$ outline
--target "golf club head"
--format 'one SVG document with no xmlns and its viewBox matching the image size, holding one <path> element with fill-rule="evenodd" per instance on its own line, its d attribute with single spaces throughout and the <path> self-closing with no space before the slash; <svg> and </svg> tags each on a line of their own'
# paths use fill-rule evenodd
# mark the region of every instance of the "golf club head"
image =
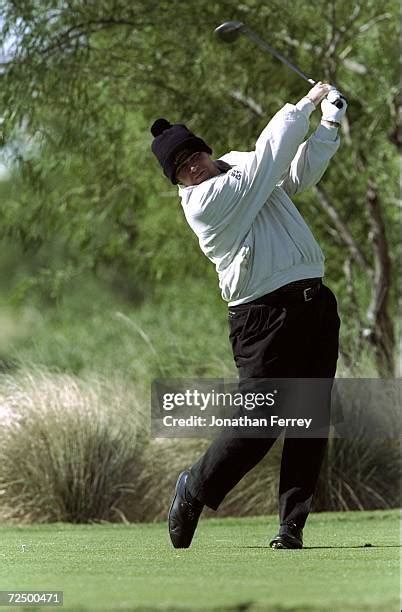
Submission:
<svg viewBox="0 0 402 612">
<path fill-rule="evenodd" d="M 235 41 L 241 32 L 245 27 L 243 23 L 238 21 L 228 21 L 223 23 L 214 30 L 214 33 L 222 40 L 229 43 Z"/>
</svg>

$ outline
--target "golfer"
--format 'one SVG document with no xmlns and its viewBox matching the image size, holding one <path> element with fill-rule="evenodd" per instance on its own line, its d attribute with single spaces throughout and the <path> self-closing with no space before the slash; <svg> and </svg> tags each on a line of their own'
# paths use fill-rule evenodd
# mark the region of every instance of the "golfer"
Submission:
<svg viewBox="0 0 402 612">
<path fill-rule="evenodd" d="M 263 129 L 252 152 L 232 151 L 216 160 L 211 159 L 212 149 L 182 124 L 170 124 L 166 119 L 157 119 L 150 130 L 154 136 L 152 149 L 170 182 L 179 185 L 179 194 L 186 219 L 198 238 L 201 250 L 216 266 L 222 297 L 227 302 L 231 344 L 240 379 L 305 378 L 334 379 L 338 354 L 339 320 L 336 300 L 331 290 L 322 283 L 324 272 L 324 256 L 312 233 L 291 198 L 319 181 L 340 144 L 338 129 L 347 105 L 345 99 L 328 84 L 319 82 L 296 104 L 286 103 Z M 189 469 L 180 474 L 169 513 L 169 535 L 175 548 L 189 548 L 204 505 L 216 510 L 230 490 L 264 457 L 275 441 L 274 437 L 254 438 L 223 435 L 214 440 L 204 455 Z M 309 438 L 289 437 L 285 432 L 280 471 L 279 500 L 279 532 L 269 544 L 274 548 L 303 548 L 303 527 L 308 516 L 327 443 L 327 436 Z M 312 135 L 305 140 L 311 114 L 320 103 L 322 114 L 321 121 Z M 335 98 L 342 100 L 342 109 L 332 103 Z"/>
</svg>

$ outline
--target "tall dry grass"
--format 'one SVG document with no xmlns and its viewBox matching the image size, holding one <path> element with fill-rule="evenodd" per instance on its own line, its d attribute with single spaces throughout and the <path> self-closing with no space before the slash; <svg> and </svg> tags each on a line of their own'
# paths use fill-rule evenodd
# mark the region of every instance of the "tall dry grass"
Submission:
<svg viewBox="0 0 402 612">
<path fill-rule="evenodd" d="M 25 369 L 14 376 L 4 375 L 0 376 L 0 516 L 6 520 L 47 522 L 58 521 L 83 522 L 122 519 L 120 506 L 122 499 L 132 488 L 138 471 L 141 471 L 140 460 L 146 437 L 144 415 L 132 389 L 115 380 L 104 380 L 97 378 L 82 380 L 70 375 L 54 373 L 39 369 Z"/>
<path fill-rule="evenodd" d="M 0 375 L 0 519 L 27 522 L 66 521 L 76 523 L 96 521 L 146 521 L 165 520 L 177 476 L 184 468 L 190 466 L 205 450 L 211 441 L 196 439 L 149 439 L 147 399 L 136 395 L 136 388 L 111 377 L 79 377 L 35 368 L 23 368 L 14 374 Z M 315 510 L 352 510 L 396 507 L 399 503 L 399 479 L 400 447 L 397 440 L 373 439 L 361 436 L 348 439 L 331 439 L 318 485 L 314 505 Z M 277 496 L 282 442 L 279 440 L 267 456 L 239 484 L 225 499 L 219 511 L 220 516 L 241 516 L 277 513 Z"/>
<path fill-rule="evenodd" d="M 331 439 L 317 486 L 313 507 L 314 511 L 340 511 L 394 508 L 399 506 L 399 468 L 400 446 L 398 440 L 359 438 L 351 439 Z M 197 460 L 209 445 L 210 441 L 190 439 L 161 439 L 151 441 L 144 451 L 142 472 L 138 474 L 134 490 L 125 497 L 122 506 L 125 515 L 129 521 L 148 521 L 165 520 L 178 474 Z M 279 479 L 282 443 L 280 438 L 261 462 L 241 480 L 225 499 L 219 509 L 219 516 L 253 516 L 277 513 Z M 216 516 L 216 513 L 207 509 L 204 516 Z"/>
</svg>

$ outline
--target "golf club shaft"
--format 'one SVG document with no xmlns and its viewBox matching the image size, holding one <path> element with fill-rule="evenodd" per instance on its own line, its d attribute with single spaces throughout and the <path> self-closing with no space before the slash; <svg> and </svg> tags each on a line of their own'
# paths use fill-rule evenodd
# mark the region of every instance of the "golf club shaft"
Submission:
<svg viewBox="0 0 402 612">
<path fill-rule="evenodd" d="M 244 23 L 237 21 L 228 21 L 223 23 L 215 29 L 215 34 L 224 41 L 230 43 L 236 40 L 237 37 L 241 34 L 245 35 L 263 49 L 278 59 L 311 85 L 315 85 L 317 82 L 313 79 L 309 77 L 301 70 L 293 64 L 256 34 L 253 30 L 249 29 Z M 341 109 L 343 106 L 342 95 L 339 98 L 331 101 L 337 108 Z"/>
<path fill-rule="evenodd" d="M 316 85 L 316 81 L 309 77 L 302 71 L 283 56 L 277 51 L 269 45 L 254 32 L 245 26 L 241 27 L 241 33 L 245 35 L 256 43 L 262 48 L 268 52 L 290 68 L 295 72 L 301 77 L 312 85 Z"/>
</svg>

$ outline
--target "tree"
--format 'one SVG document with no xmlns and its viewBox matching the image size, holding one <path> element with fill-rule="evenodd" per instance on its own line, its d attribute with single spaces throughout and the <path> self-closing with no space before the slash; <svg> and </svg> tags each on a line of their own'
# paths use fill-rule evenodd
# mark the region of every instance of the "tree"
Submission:
<svg viewBox="0 0 402 612">
<path fill-rule="evenodd" d="M 160 284 L 171 278 L 212 275 L 209 263 L 200 256 L 175 200 L 175 191 L 162 177 L 150 152 L 149 124 L 158 116 L 185 122 L 213 145 L 217 156 L 228 149 L 252 148 L 267 119 L 287 100 L 295 101 L 305 93 L 306 87 L 298 77 L 242 39 L 233 47 L 221 45 L 211 34 L 218 23 L 232 18 L 244 21 L 313 76 L 335 82 L 348 96 L 349 109 L 343 132 L 344 144 L 316 192 L 307 192 L 297 200 L 326 246 L 328 273 L 344 296 L 342 306 L 347 316 L 359 321 L 359 349 L 367 340 L 374 346 L 379 375 L 388 375 L 394 371 L 394 340 L 391 319 L 396 310 L 396 253 L 399 213 L 395 193 L 399 169 L 397 151 L 400 101 L 398 65 L 393 59 L 397 42 L 398 6 L 391 0 L 368 0 L 351 4 L 345 0 L 298 3 L 296 16 L 292 0 L 263 3 L 247 0 L 235 6 L 228 0 L 219 3 L 142 0 L 60 1 L 4 0 L 1 6 L 3 39 L 13 42 L 14 49 L 2 65 L 0 102 L 4 144 L 10 144 L 21 133 L 35 143 L 34 152 L 20 151 L 15 160 L 14 190 L 6 200 L 1 215 L 3 234 L 16 238 L 29 250 L 42 254 L 45 267 L 51 253 L 56 266 L 69 264 L 71 270 L 83 268 L 129 271 L 137 287 L 151 278 Z"/>
</svg>

